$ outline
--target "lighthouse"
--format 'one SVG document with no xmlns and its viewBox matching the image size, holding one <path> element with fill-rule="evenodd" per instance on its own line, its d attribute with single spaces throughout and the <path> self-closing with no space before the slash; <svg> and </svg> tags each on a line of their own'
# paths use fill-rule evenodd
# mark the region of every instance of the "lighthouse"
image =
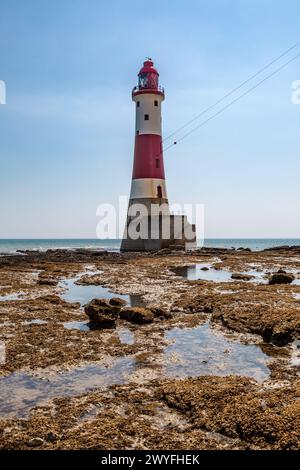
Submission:
<svg viewBox="0 0 300 470">
<path fill-rule="evenodd" d="M 131 188 L 126 227 L 121 246 L 121 251 L 153 251 L 173 245 L 185 247 L 186 243 L 186 233 L 196 229 L 189 224 L 185 216 L 170 215 L 167 193 L 164 167 L 162 137 L 162 104 L 165 98 L 165 91 L 159 84 L 159 74 L 153 62 L 149 57 L 144 63 L 138 74 L 138 85 L 132 89 L 132 99 L 135 104 L 135 134 L 134 157 Z M 189 241 L 191 247 L 195 242 L 195 233 Z"/>
</svg>

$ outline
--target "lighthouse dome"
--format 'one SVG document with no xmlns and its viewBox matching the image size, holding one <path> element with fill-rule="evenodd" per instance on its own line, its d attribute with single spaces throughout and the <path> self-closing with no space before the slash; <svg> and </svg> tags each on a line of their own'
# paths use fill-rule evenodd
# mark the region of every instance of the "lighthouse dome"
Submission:
<svg viewBox="0 0 300 470">
<path fill-rule="evenodd" d="M 154 66 L 154 61 L 153 63 L 152 59 L 148 58 L 143 64 L 143 66 L 140 70 L 138 76 L 145 74 L 149 74 L 150 73 L 159 76 L 159 74 L 157 70 L 156 70 Z"/>
</svg>

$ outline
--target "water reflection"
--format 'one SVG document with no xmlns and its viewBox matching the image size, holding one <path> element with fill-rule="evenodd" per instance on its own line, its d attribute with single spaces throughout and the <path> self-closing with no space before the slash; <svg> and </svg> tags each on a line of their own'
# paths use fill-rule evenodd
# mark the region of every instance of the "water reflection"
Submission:
<svg viewBox="0 0 300 470">
<path fill-rule="evenodd" d="M 58 287 L 63 288 L 63 292 L 60 293 L 60 297 L 64 300 L 71 303 L 75 302 L 79 302 L 81 306 L 83 306 L 88 303 L 92 300 L 96 298 L 101 298 L 110 299 L 116 297 L 120 298 L 124 300 L 131 306 L 142 306 L 143 302 L 140 295 L 125 295 L 119 294 L 112 292 L 109 288 L 97 285 L 82 285 L 75 283 L 84 275 L 82 273 L 72 278 L 61 281 L 58 285 Z M 87 274 L 95 274 L 95 272 L 88 272 Z"/>
<path fill-rule="evenodd" d="M 6 377 L 0 379 L 0 411 L 1 417 L 18 416 L 25 416 L 32 407 L 47 403 L 51 398 L 58 397 L 75 396 L 86 392 L 95 388 L 99 389 L 107 387 L 111 385 L 124 383 L 128 374 L 134 370 L 134 361 L 130 358 L 123 357 L 115 360 L 111 366 L 107 367 L 97 364 L 90 364 L 62 373 L 54 375 L 51 380 L 37 378 L 23 372 L 15 372 Z"/>
<path fill-rule="evenodd" d="M 269 374 L 267 363 L 270 359 L 268 355 L 264 353 L 258 345 L 252 344 L 243 344 L 238 341 L 226 338 L 222 333 L 218 332 L 210 327 L 209 323 L 205 323 L 204 325 L 194 328 L 187 329 L 175 328 L 166 333 L 166 337 L 174 342 L 165 349 L 166 362 L 165 371 L 167 375 L 182 377 L 187 376 L 216 375 L 241 375 L 251 377 L 259 381 L 265 380 Z"/>
</svg>

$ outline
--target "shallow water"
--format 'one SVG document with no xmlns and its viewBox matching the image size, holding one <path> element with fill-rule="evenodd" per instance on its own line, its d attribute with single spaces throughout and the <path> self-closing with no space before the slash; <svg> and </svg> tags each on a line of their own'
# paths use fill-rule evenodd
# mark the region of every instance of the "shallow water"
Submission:
<svg viewBox="0 0 300 470">
<path fill-rule="evenodd" d="M 194 265 L 185 267 L 182 270 L 182 275 L 185 279 L 192 280 L 204 280 L 216 282 L 228 282 L 232 281 L 231 276 L 232 273 L 228 270 L 218 269 L 216 270 L 212 265 L 205 263 L 199 263 Z M 203 270 L 203 268 L 208 268 L 208 270 Z"/>
<path fill-rule="evenodd" d="M 204 280 L 216 282 L 220 283 L 227 282 L 235 282 L 236 280 L 231 278 L 233 271 L 225 269 L 216 269 L 212 264 L 206 263 L 198 263 L 193 265 L 184 267 L 180 270 L 182 277 L 188 280 Z M 250 275 L 255 277 L 249 281 L 244 281 L 247 282 L 268 283 L 267 279 L 264 279 L 264 272 L 258 271 L 253 269 L 240 273 Z M 206 270 L 202 268 L 209 268 Z"/>
<path fill-rule="evenodd" d="M 106 287 L 95 285 L 80 285 L 75 283 L 84 275 L 92 275 L 99 274 L 99 272 L 91 271 L 82 273 L 72 278 L 61 281 L 58 285 L 59 288 L 63 288 L 65 290 L 59 294 L 62 299 L 66 301 L 71 303 L 75 302 L 79 302 L 83 306 L 88 303 L 92 300 L 96 298 L 101 298 L 110 299 L 116 297 L 120 298 L 126 301 L 129 305 L 134 306 L 142 306 L 142 301 L 141 296 L 137 295 L 124 295 L 113 292 L 108 288 Z"/>
<path fill-rule="evenodd" d="M 20 300 L 22 296 L 22 293 L 13 293 L 11 294 L 0 296 L 0 301 L 11 301 Z"/>
<path fill-rule="evenodd" d="M 24 325 L 36 324 L 40 325 L 43 324 L 47 324 L 47 321 L 40 319 L 35 319 L 31 320 L 27 320 L 22 323 Z"/>
<path fill-rule="evenodd" d="M 63 326 L 67 329 L 77 329 L 83 331 L 89 331 L 95 329 L 99 332 L 99 328 L 92 328 L 89 321 L 69 321 L 71 322 L 67 322 L 63 323 Z M 127 328 L 120 328 L 116 330 L 116 331 L 122 344 L 127 344 L 131 345 L 135 343 L 134 333 Z"/>
<path fill-rule="evenodd" d="M 69 329 L 75 329 L 83 331 L 90 331 L 89 322 L 90 321 L 71 321 L 67 322 L 64 322 L 63 324 L 64 328 Z"/>
<path fill-rule="evenodd" d="M 109 368 L 98 364 L 90 364 L 62 373 L 54 375 L 50 380 L 37 378 L 23 372 L 15 372 L 5 377 L 0 379 L 0 417 L 20 416 L 24 416 L 35 406 L 47 403 L 51 398 L 58 397 L 75 396 L 86 392 L 95 388 L 102 389 L 114 384 L 120 384 L 126 382 L 126 375 L 134 370 L 134 361 L 130 358 L 117 358 Z"/>
<path fill-rule="evenodd" d="M 271 353 L 265 354 L 259 345 L 245 345 L 235 339 L 225 337 L 222 333 L 211 328 L 208 322 L 196 328 L 173 328 L 165 333 L 165 338 L 173 342 L 166 346 L 163 353 L 153 358 L 157 360 L 159 374 L 163 377 L 181 377 L 211 375 L 221 376 L 234 375 L 240 375 L 253 378 L 260 382 L 268 378 L 269 374 L 268 363 Z M 20 416 L 25 416 L 33 407 L 47 403 L 51 398 L 58 397 L 75 396 L 86 392 L 94 388 L 101 389 L 106 388 L 113 384 L 127 383 L 129 374 L 139 369 L 139 363 L 131 357 L 123 357 L 116 359 L 112 359 L 112 363 L 107 367 L 102 364 L 89 363 L 66 372 L 49 374 L 45 371 L 47 378 L 42 379 L 23 372 L 15 372 L 0 379 L 0 413 L 1 417 Z M 127 344 L 134 344 L 135 339 L 134 332 L 122 327 L 117 332 L 122 343 Z M 68 327 L 88 328 L 87 322 L 69 322 Z"/>
<path fill-rule="evenodd" d="M 118 330 L 118 333 L 120 341 L 122 344 L 126 344 L 130 345 L 134 344 L 135 340 L 135 337 L 133 332 L 126 328 L 122 328 Z"/>
<path fill-rule="evenodd" d="M 241 275 L 242 274 L 253 276 L 253 278 L 247 281 L 237 280 L 232 278 L 233 271 L 225 269 L 215 269 L 213 264 L 205 263 L 198 263 L 193 265 L 180 268 L 180 274 L 184 279 L 191 280 L 203 280 L 221 283 L 230 282 L 250 282 L 260 284 L 268 284 L 269 280 L 266 276 L 266 272 L 252 269 L 245 271 L 241 271 Z M 296 278 L 290 285 L 300 285 L 300 279 Z M 203 268 L 208 268 L 208 270 L 203 270 Z M 291 271 L 291 273 L 295 275 L 295 273 Z"/>
<path fill-rule="evenodd" d="M 232 339 L 227 339 L 222 333 L 215 330 L 210 327 L 209 322 L 205 324 L 195 328 L 174 328 L 166 333 L 166 337 L 174 342 L 165 349 L 166 364 L 165 369 L 165 374 L 178 377 L 209 375 L 241 375 L 250 377 L 260 381 L 266 380 L 270 372 L 267 363 L 271 358 L 263 352 L 259 345 L 252 344 L 248 345 L 243 344 L 236 340 Z"/>
</svg>

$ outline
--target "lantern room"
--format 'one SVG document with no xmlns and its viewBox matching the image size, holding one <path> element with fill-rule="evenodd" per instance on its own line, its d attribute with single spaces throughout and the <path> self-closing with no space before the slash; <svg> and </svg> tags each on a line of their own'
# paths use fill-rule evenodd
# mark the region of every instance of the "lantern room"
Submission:
<svg viewBox="0 0 300 470">
<path fill-rule="evenodd" d="M 154 93 L 164 95 L 164 91 L 162 87 L 159 86 L 159 73 L 155 68 L 152 59 L 148 58 L 143 64 L 143 66 L 140 70 L 138 74 L 138 86 L 134 87 L 133 92 L 133 97 L 137 94 L 144 93 Z"/>
<path fill-rule="evenodd" d="M 159 75 L 157 71 L 154 67 L 153 60 L 149 59 L 144 62 L 144 63 L 138 75 L 139 80 L 138 83 L 138 87 L 141 89 L 157 89 L 158 87 L 158 79 Z"/>
</svg>

